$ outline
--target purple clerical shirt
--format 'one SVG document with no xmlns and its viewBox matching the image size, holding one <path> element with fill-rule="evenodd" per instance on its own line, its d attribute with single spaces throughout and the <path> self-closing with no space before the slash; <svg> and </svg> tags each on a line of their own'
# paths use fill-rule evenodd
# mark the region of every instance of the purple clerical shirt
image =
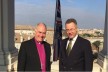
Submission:
<svg viewBox="0 0 108 72">
<path fill-rule="evenodd" d="M 35 41 L 37 48 L 39 56 L 40 59 L 42 72 L 46 72 L 46 56 L 44 46 L 43 44 L 38 42 L 35 40 Z"/>
</svg>

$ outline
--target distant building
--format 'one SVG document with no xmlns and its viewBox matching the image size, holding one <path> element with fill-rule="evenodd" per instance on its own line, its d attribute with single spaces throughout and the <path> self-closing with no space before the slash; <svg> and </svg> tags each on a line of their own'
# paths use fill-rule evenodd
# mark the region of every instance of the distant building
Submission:
<svg viewBox="0 0 108 72">
<path fill-rule="evenodd" d="M 104 30 L 98 29 L 79 29 L 78 32 L 80 34 L 85 34 L 86 33 L 96 35 L 96 32 L 100 32 L 102 35 L 104 32 Z"/>
<path fill-rule="evenodd" d="M 15 47 L 19 50 L 21 42 L 28 40 L 34 37 L 35 33 L 34 31 L 34 27 L 29 25 L 15 25 L 15 38 L 14 36 L 15 43 Z M 54 29 L 49 27 L 48 26 L 45 40 L 46 41 L 51 44 L 53 44 L 53 41 Z M 87 34 L 95 34 L 96 31 L 97 33 L 97 31 L 103 34 L 103 30 L 95 29 L 79 29 L 78 33 L 79 31 L 79 34 L 89 33 Z M 93 42 L 97 40 L 101 40 L 99 41 L 103 42 L 103 37 L 100 37 L 96 38 L 98 37 L 92 38 L 88 38 L 90 37 L 86 38 L 87 39 L 92 43 Z M 62 39 L 66 38 L 67 37 L 65 29 L 63 29 L 62 32 Z"/>
<path fill-rule="evenodd" d="M 15 43 L 15 47 L 19 50 L 21 42 L 28 40 L 32 38 L 33 38 L 34 34 L 33 27 L 29 25 L 16 25 L 15 28 L 15 38 L 14 36 Z"/>
<path fill-rule="evenodd" d="M 28 25 L 16 25 L 15 28 L 15 37 L 14 38 L 15 42 L 15 46 L 18 50 L 20 47 L 21 42 L 28 40 L 34 37 L 35 34 L 34 29 L 32 26 Z M 48 28 L 47 31 L 45 41 L 46 41 L 51 44 L 53 43 L 53 36 L 54 32 L 53 28 Z"/>
</svg>

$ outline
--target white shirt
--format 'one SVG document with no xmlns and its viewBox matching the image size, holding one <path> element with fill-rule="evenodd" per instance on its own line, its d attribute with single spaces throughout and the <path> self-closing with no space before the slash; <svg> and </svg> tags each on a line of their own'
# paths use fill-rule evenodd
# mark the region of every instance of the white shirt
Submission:
<svg viewBox="0 0 108 72">
<path fill-rule="evenodd" d="M 77 34 L 72 40 L 71 48 L 72 50 L 72 48 L 75 43 L 78 36 Z M 69 42 L 69 40 L 68 40 L 66 48 L 67 49 Z"/>
</svg>

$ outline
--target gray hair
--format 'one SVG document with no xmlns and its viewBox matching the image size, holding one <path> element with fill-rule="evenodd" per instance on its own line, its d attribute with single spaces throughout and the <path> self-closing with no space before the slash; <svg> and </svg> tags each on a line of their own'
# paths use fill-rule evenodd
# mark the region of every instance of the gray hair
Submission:
<svg viewBox="0 0 108 72">
<path fill-rule="evenodd" d="M 36 27 L 36 28 L 40 25 L 46 26 L 45 27 L 47 30 L 47 27 L 45 23 L 41 22 L 37 24 Z"/>
</svg>

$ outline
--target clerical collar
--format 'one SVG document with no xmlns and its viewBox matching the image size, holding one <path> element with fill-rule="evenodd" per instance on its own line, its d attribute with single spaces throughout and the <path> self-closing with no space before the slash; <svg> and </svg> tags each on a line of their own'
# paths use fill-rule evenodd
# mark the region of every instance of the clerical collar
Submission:
<svg viewBox="0 0 108 72">
<path fill-rule="evenodd" d="M 42 44 L 43 42 L 44 41 L 40 42 L 35 39 L 35 40 L 38 44 Z"/>
</svg>

